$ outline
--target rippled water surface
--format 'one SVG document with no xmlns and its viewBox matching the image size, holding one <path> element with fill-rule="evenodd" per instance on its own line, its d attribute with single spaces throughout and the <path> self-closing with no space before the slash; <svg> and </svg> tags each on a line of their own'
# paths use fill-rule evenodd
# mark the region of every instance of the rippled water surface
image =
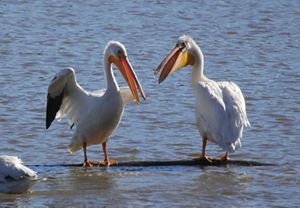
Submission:
<svg viewBox="0 0 300 208">
<path fill-rule="evenodd" d="M 30 194 L 16 195 L 0 195 L 0 206 L 23 207 L 114 206 L 118 207 L 169 206 L 194 207 L 300 207 L 300 144 L 299 140 L 300 128 L 300 1 L 243 1 L 239 2 L 217 1 L 92 1 L 84 3 L 69 1 L 0 1 L 0 131 L 1 139 L 0 154 L 16 155 L 39 174 L 40 180 Z M 72 155 L 66 149 L 73 132 L 65 122 L 55 122 L 49 130 L 45 130 L 45 111 L 47 86 L 55 73 L 67 66 L 72 66 L 76 70 L 78 82 L 87 90 L 96 90 L 105 86 L 103 71 L 103 50 L 107 42 L 112 39 L 118 40 L 126 45 L 131 62 L 148 96 L 148 100 L 139 105 L 128 105 L 120 126 L 109 141 L 108 147 L 111 158 L 121 161 L 189 159 L 200 153 L 201 140 L 194 124 L 194 101 L 190 82 L 191 70 L 183 70 L 171 76 L 160 86 L 152 71 L 173 47 L 178 37 L 188 33 L 198 42 L 205 56 L 205 72 L 208 77 L 217 80 L 232 80 L 241 87 L 246 99 L 248 116 L 253 127 L 244 130 L 243 146 L 239 151 L 231 155 L 231 159 L 252 160 L 279 164 L 272 167 L 241 167 L 237 166 L 219 167 L 109 168 L 105 169 L 97 168 L 65 167 L 58 164 L 75 164 L 83 161 L 82 150 Z M 103 158 L 100 144 L 88 149 L 89 157 L 95 161 Z M 224 154 L 218 146 L 208 145 L 207 152 L 214 156 Z M 118 82 L 125 86 L 123 78 L 117 73 Z"/>
</svg>

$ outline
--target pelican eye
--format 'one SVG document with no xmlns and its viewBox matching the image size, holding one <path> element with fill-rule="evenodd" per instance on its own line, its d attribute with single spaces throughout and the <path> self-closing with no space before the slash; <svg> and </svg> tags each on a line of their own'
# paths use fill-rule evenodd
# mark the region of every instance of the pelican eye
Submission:
<svg viewBox="0 0 300 208">
<path fill-rule="evenodd" d="M 183 42 L 179 42 L 181 43 L 177 43 L 176 46 L 183 50 L 186 48 L 186 44 Z"/>
<path fill-rule="evenodd" d="M 122 51 L 120 49 L 117 53 L 118 55 L 118 57 L 124 57 L 124 55 Z"/>
</svg>

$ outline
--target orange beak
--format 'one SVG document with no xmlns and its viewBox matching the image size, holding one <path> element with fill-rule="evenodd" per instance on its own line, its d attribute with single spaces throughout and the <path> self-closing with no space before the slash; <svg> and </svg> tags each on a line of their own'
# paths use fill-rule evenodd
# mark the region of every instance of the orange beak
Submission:
<svg viewBox="0 0 300 208">
<path fill-rule="evenodd" d="M 145 101 L 146 97 L 142 87 L 131 65 L 127 57 L 121 54 L 119 54 L 119 60 L 112 56 L 110 58 L 111 62 L 112 62 L 118 67 L 129 86 L 130 89 L 134 97 L 139 104 L 140 102 L 140 100 L 139 93 Z"/>
<path fill-rule="evenodd" d="M 176 46 L 170 53 L 161 63 L 154 72 L 156 74 L 160 74 L 159 79 L 159 83 L 161 83 L 163 81 L 170 75 L 174 72 L 188 65 L 193 65 L 194 63 L 194 57 L 187 52 L 187 51 L 183 49 L 185 48 L 178 45 L 176 45 Z"/>
</svg>

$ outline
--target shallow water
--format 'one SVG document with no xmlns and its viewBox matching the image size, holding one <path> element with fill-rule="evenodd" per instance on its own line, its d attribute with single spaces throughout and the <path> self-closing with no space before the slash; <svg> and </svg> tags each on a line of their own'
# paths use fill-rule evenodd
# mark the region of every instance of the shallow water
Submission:
<svg viewBox="0 0 300 208">
<path fill-rule="evenodd" d="M 70 1 L 1 1 L 0 6 L 0 127 L 1 139 L 0 154 L 16 155 L 39 174 L 40 180 L 30 194 L 14 195 L 0 195 L 0 206 L 22 207 L 113 206 L 122 207 L 161 206 L 212 207 L 223 205 L 227 207 L 300 207 L 300 155 L 299 151 L 300 117 L 300 42 L 300 5 L 298 1 L 280 1 L 246 1 L 233 4 L 227 1 L 170 1 L 126 2 L 122 1 L 77 3 Z M 110 140 L 108 146 L 111 158 L 121 161 L 188 159 L 200 152 L 201 140 L 194 124 L 194 101 L 190 82 L 191 70 L 183 70 L 173 75 L 158 86 L 153 70 L 174 46 L 177 38 L 183 34 L 189 34 L 199 43 L 205 56 L 205 72 L 208 77 L 217 80 L 231 80 L 239 85 L 246 98 L 248 116 L 252 126 L 244 130 L 243 146 L 239 151 L 231 155 L 232 159 L 263 161 L 279 164 L 273 167 L 241 167 L 235 166 L 217 167 L 110 168 L 104 169 L 98 168 L 88 169 L 76 167 L 62 167 L 57 164 L 70 164 L 83 162 L 83 153 L 69 154 L 66 149 L 73 132 L 65 122 L 55 122 L 49 130 L 45 130 L 45 111 L 47 86 L 55 73 L 67 66 L 75 67 L 78 81 L 86 90 L 97 90 L 105 86 L 102 68 L 102 52 L 107 42 L 112 39 L 118 40 L 125 44 L 132 64 L 148 96 L 148 100 L 139 105 L 127 105 L 121 124 Z M 89 157 L 93 160 L 99 160 L 103 158 L 100 145 L 88 148 Z M 214 156 L 224 154 L 216 145 L 208 145 L 207 152 Z M 123 78 L 116 73 L 120 85 L 125 85 Z"/>
</svg>

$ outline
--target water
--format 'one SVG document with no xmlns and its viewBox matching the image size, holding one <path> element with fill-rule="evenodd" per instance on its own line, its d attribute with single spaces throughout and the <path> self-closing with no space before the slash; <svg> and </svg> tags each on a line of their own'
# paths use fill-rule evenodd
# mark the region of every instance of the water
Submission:
<svg viewBox="0 0 300 208">
<path fill-rule="evenodd" d="M 228 207 L 300 207 L 300 155 L 299 151 L 300 117 L 300 52 L 300 6 L 299 1 L 247 1 L 231 3 L 226 1 L 162 1 L 100 2 L 95 0 L 82 3 L 67 1 L 1 1 L 0 6 L 0 127 L 1 139 L 0 154 L 18 155 L 33 169 L 37 171 L 41 180 L 33 189 L 31 194 L 15 195 L 0 195 L 0 206 L 23 207 L 111 206 L 126 207 L 156 206 L 207 207 L 223 206 Z M 205 56 L 205 75 L 216 80 L 232 80 L 240 86 L 246 98 L 248 114 L 252 127 L 245 129 L 242 149 L 231 155 L 231 159 L 252 160 L 279 164 L 273 167 L 241 167 L 237 166 L 219 167 L 110 168 L 104 169 L 98 168 L 88 169 L 76 167 L 62 167 L 57 164 L 70 164 L 83 162 L 83 153 L 69 154 L 66 149 L 73 132 L 65 122 L 55 122 L 49 130 L 45 130 L 45 111 L 47 86 L 55 73 L 67 66 L 75 67 L 78 81 L 86 90 L 99 90 L 105 85 L 102 68 L 103 50 L 107 42 L 112 39 L 118 40 L 125 44 L 132 64 L 148 96 L 148 100 L 139 105 L 130 105 L 126 108 L 122 123 L 109 141 L 108 148 L 111 158 L 119 161 L 188 159 L 200 153 L 201 140 L 194 124 L 194 101 L 190 82 L 191 70 L 183 70 L 170 77 L 159 86 L 152 71 L 173 47 L 178 37 L 188 33 L 199 43 Z M 101 148 L 98 144 L 87 149 L 91 160 L 103 159 Z M 224 154 L 216 145 L 208 145 L 207 153 L 214 156 Z M 122 86 L 126 84 L 118 72 L 117 77 Z"/>
</svg>

